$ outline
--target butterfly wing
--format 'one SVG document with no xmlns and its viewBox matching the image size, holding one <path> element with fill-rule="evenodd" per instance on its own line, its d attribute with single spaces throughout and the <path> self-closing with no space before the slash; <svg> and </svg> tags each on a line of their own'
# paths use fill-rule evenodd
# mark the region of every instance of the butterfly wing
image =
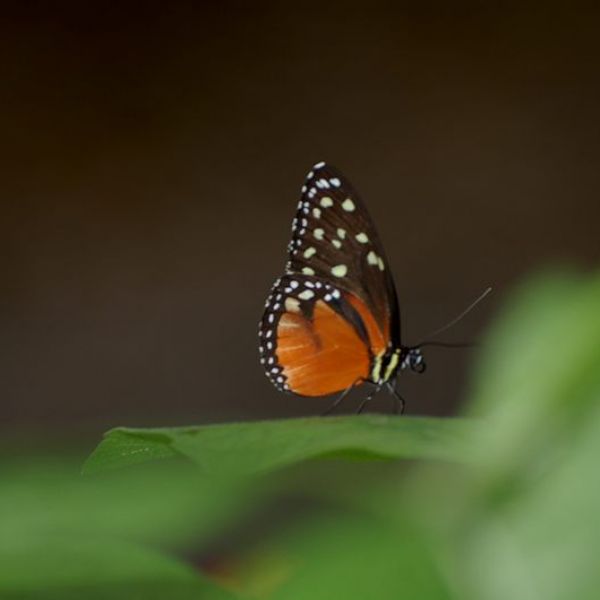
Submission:
<svg viewBox="0 0 600 600">
<path fill-rule="evenodd" d="M 292 239 L 289 245 L 289 258 L 286 268 L 287 272 L 316 276 L 352 293 L 366 304 L 382 330 L 387 333 L 388 339 L 392 344 L 398 346 L 400 341 L 400 321 L 395 286 L 383 247 L 368 211 L 350 182 L 334 167 L 319 162 L 308 174 L 302 190 L 302 194 L 292 226 Z"/>
<path fill-rule="evenodd" d="M 266 304 L 266 309 L 259 327 L 261 359 L 268 376 L 278 389 L 306 396 L 321 396 L 341 391 L 369 379 L 373 358 L 399 343 L 399 318 L 395 287 L 382 245 L 366 208 L 347 179 L 332 167 L 319 162 L 308 174 L 293 223 L 286 274 L 276 282 Z"/>
<path fill-rule="evenodd" d="M 277 281 L 267 301 L 265 313 L 259 327 L 261 360 L 268 377 L 278 389 L 306 396 L 320 396 L 342 391 L 369 378 L 373 352 L 381 352 L 386 348 L 384 336 L 365 304 L 353 294 L 315 277 L 303 275 L 289 274 Z"/>
</svg>

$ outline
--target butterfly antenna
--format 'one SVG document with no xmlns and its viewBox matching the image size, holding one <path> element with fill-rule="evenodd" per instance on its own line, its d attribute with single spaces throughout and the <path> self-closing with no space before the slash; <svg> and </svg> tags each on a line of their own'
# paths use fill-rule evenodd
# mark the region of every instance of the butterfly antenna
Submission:
<svg viewBox="0 0 600 600">
<path fill-rule="evenodd" d="M 431 333 L 423 340 L 413 347 L 418 348 L 425 346 L 459 347 L 466 347 L 474 345 L 470 343 L 450 343 L 435 341 L 432 339 L 446 331 L 452 327 L 460 321 L 470 312 L 487 296 L 490 294 L 493 288 L 489 287 L 481 294 L 465 309 L 456 317 L 440 328 Z"/>
</svg>

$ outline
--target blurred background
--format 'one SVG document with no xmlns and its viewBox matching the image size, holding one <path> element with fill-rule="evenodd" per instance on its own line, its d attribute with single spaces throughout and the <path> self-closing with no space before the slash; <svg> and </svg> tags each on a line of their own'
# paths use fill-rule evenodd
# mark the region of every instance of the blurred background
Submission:
<svg viewBox="0 0 600 600">
<path fill-rule="evenodd" d="M 53 426 L 95 435 L 112 426 L 200 423 L 319 414 L 330 402 L 277 394 L 258 364 L 256 329 L 270 285 L 283 269 L 291 222 L 305 173 L 314 162 L 325 159 L 343 170 L 365 198 L 386 246 L 400 296 L 405 343 L 410 343 L 449 320 L 486 286 L 494 286 L 495 294 L 445 337 L 476 341 L 510 288 L 532 270 L 548 264 L 595 265 L 598 260 L 600 122 L 598 60 L 598 10 L 542 2 L 538 7 L 471 3 L 374 3 L 358 8 L 345 4 L 238 2 L 8 3 L 0 16 L 2 172 L 0 335 L 0 428 L 12 432 Z M 454 414 L 461 400 L 474 351 L 431 349 L 426 376 L 401 378 L 400 387 L 411 414 Z M 388 412 L 391 402 L 383 395 L 371 408 Z"/>
</svg>

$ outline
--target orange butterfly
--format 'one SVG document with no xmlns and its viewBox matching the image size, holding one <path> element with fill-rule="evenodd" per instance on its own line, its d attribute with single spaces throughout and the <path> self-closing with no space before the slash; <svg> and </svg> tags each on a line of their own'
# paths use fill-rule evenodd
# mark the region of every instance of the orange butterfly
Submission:
<svg viewBox="0 0 600 600">
<path fill-rule="evenodd" d="M 358 413 L 384 384 L 394 396 L 396 408 L 404 409 L 404 401 L 394 388 L 398 371 L 407 367 L 419 373 L 425 371 L 425 364 L 419 347 L 403 346 L 400 341 L 400 321 L 396 290 L 383 248 L 368 212 L 349 182 L 339 171 L 321 161 L 308 173 L 292 228 L 292 238 L 288 247 L 289 254 L 284 276 L 276 281 L 266 303 L 266 308 L 259 327 L 261 361 L 268 377 L 278 389 L 302 396 L 322 396 L 342 392 L 331 409 L 335 407 L 351 389 L 364 383 L 374 384 L 374 390 L 361 404 Z"/>
</svg>

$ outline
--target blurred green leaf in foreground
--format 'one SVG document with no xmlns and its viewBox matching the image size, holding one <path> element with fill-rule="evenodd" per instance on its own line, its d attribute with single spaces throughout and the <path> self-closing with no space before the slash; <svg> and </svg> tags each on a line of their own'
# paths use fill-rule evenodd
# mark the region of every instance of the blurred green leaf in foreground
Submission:
<svg viewBox="0 0 600 600">
<path fill-rule="evenodd" d="M 487 600 L 514 598 L 529 600 L 596 599 L 600 588 L 600 524 L 596 514 L 600 499 L 597 459 L 600 454 L 600 278 L 558 274 L 535 278 L 515 294 L 484 343 L 462 419 L 423 419 L 369 415 L 164 429 L 116 429 L 109 433 L 86 462 L 84 477 L 69 460 L 3 461 L 0 465 L 0 598 L 261 598 L 274 600 L 396 598 Z"/>
</svg>

